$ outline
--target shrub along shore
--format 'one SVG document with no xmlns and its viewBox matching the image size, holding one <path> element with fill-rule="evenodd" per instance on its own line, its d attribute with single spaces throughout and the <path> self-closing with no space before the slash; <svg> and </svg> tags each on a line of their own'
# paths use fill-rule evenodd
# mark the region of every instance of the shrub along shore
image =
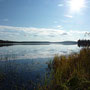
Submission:
<svg viewBox="0 0 90 90">
<path fill-rule="evenodd" d="M 90 90 L 90 48 L 84 48 L 78 53 L 74 53 L 67 56 L 58 56 L 58 55 L 54 57 L 53 61 L 48 64 L 48 65 L 51 70 L 49 77 L 48 76 L 45 80 L 45 84 L 43 85 L 39 85 L 38 89 L 41 90 Z"/>
</svg>

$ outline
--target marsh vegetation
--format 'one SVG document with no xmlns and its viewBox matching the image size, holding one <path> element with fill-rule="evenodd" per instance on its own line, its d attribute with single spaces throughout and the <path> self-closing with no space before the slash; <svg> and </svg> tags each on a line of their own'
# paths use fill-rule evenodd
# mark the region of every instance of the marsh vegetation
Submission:
<svg viewBox="0 0 90 90">
<path fill-rule="evenodd" d="M 46 78 L 45 83 L 44 85 L 40 86 L 39 85 L 39 90 L 90 90 L 90 48 L 84 48 L 78 53 L 73 53 L 67 56 L 64 55 L 60 56 L 56 55 L 53 60 L 53 61 L 48 64 L 51 71 L 50 75 L 48 75 L 50 76 Z"/>
</svg>

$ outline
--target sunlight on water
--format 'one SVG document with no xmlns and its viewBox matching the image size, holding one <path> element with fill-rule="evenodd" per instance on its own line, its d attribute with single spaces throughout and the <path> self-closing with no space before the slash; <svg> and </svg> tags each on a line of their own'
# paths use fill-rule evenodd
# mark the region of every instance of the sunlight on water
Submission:
<svg viewBox="0 0 90 90">
<path fill-rule="evenodd" d="M 55 56 L 55 54 L 60 54 L 58 55 L 73 53 L 71 52 L 76 52 L 80 50 L 77 45 L 16 45 L 16 46 L 2 47 L 0 47 L 0 55 L 4 56 L 2 55 L 7 56 L 5 55 L 12 56 L 10 55 L 15 56 L 18 58 L 16 59 L 29 59 L 44 58 L 50 58 Z"/>
</svg>

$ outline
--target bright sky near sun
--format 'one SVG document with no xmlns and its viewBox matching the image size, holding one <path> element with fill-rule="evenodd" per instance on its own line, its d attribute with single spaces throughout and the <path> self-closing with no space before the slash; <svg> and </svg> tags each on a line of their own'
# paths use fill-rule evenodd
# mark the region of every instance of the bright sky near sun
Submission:
<svg viewBox="0 0 90 90">
<path fill-rule="evenodd" d="M 7 40 L 20 40 L 25 41 L 23 40 L 34 41 L 60 41 L 75 40 L 81 39 L 90 38 L 90 36 L 88 36 L 84 37 L 84 34 L 90 32 L 90 0 L 0 0 L 0 39 Z"/>
<path fill-rule="evenodd" d="M 78 12 L 79 13 L 81 9 L 85 7 L 86 6 L 85 3 L 86 3 L 85 0 L 70 0 L 68 1 L 70 6 L 71 12 Z"/>
</svg>

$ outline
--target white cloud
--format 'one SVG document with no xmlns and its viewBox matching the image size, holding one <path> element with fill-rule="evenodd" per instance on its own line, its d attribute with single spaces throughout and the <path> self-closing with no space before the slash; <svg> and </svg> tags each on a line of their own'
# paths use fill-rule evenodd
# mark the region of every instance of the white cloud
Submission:
<svg viewBox="0 0 90 90">
<path fill-rule="evenodd" d="M 44 32 L 46 32 L 49 33 L 47 32 L 57 31 L 57 29 L 52 29 L 44 28 L 40 28 L 28 27 L 20 27 L 8 26 L 2 26 L 1 24 L 0 29 L 1 30 L 5 29 L 8 30 L 16 30 L 17 32 L 17 30 L 26 32 L 30 33 L 28 32 L 42 32 L 40 33 Z M 58 30 L 59 32 L 63 32 L 63 30 Z"/>
<path fill-rule="evenodd" d="M 57 25 L 57 28 L 62 29 L 64 28 L 60 25 Z"/>
<path fill-rule="evenodd" d="M 18 41 L 18 37 L 22 39 L 24 38 L 25 40 L 25 37 L 27 41 L 27 39 L 31 40 L 29 39 L 35 40 L 33 39 L 37 40 L 39 37 L 39 41 L 41 39 L 46 40 L 44 39 L 48 37 L 49 39 L 50 37 L 51 36 L 56 37 L 62 35 L 64 34 L 62 33 L 66 32 L 60 29 L 55 29 L 41 28 L 27 27 L 21 27 L 7 26 L 0 26 L 0 33 L 1 31 L 0 36 L 2 35 L 6 37 L 12 36 L 13 33 L 13 37 L 11 38 L 12 40 L 14 36 L 15 38 L 16 36 Z"/>
<path fill-rule="evenodd" d="M 74 35 L 74 33 L 79 34 L 85 34 L 87 32 L 85 30 L 79 31 L 81 30 L 73 30 L 75 31 L 71 30 L 70 29 L 69 33 L 73 33 Z"/>
<path fill-rule="evenodd" d="M 84 37 L 84 35 L 86 31 L 73 30 L 67 31 L 62 29 L 62 26 L 58 25 L 59 28 L 55 29 L 42 28 L 28 27 L 21 27 L 7 26 L 0 26 L 0 39 L 16 40 L 30 40 L 28 41 L 32 40 L 30 41 L 34 40 L 33 41 L 39 40 L 43 40 L 46 41 L 44 40 L 48 41 L 46 40 L 52 41 L 56 41 L 71 40 L 77 40 L 81 38 L 83 35 Z"/>
<path fill-rule="evenodd" d="M 73 18 L 73 16 L 71 15 L 63 15 L 68 18 Z"/>
</svg>

